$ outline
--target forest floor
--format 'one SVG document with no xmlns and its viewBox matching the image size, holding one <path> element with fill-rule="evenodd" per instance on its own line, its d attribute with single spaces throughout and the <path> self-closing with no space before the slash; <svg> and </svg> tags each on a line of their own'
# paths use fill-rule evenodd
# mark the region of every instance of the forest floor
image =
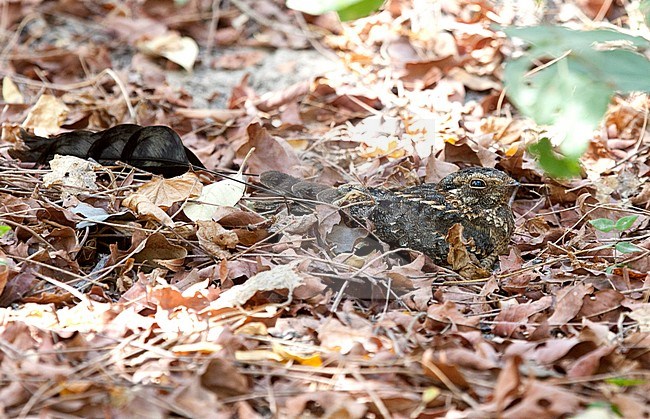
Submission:
<svg viewBox="0 0 650 419">
<path fill-rule="evenodd" d="M 608 2 L 558 2 L 394 1 L 376 15 L 341 25 L 334 15 L 306 16 L 286 8 L 281 0 L 104 1 L 4 1 L 0 7 L 0 75 L 3 81 L 0 153 L 0 415 L 8 417 L 421 417 L 650 417 L 650 144 L 647 95 L 615 96 L 581 161 L 582 175 L 561 181 L 547 176 L 526 149 L 546 128 L 521 115 L 503 92 L 503 62 L 519 50 L 495 25 L 550 23 L 585 28 L 608 24 L 629 26 L 629 10 Z M 496 270 L 486 278 L 465 278 L 416 252 L 395 253 L 386 246 L 359 248 L 369 232 L 345 224 L 345 215 L 328 205 L 314 205 L 301 215 L 253 211 L 264 203 L 255 188 L 258 174 L 272 169 L 333 186 L 351 182 L 393 188 L 438 181 L 448 174 L 468 166 L 497 167 L 522 183 L 512 203 L 516 227 L 508 253 L 501 256 Z M 9 149 L 21 147 L 20 128 L 45 136 L 76 130 L 102 130 L 124 123 L 171 126 L 208 169 L 169 178 L 150 175 L 127 165 L 103 166 L 64 156 L 56 161 L 74 168 L 41 167 L 9 157 Z"/>
</svg>

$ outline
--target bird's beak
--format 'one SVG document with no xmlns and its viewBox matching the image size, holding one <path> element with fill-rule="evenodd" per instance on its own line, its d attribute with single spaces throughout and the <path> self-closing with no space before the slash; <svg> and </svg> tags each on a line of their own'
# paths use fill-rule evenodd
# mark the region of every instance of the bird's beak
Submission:
<svg viewBox="0 0 650 419">
<path fill-rule="evenodd" d="M 515 188 L 521 186 L 521 184 L 517 181 L 513 179 L 508 185 L 509 186 Z"/>
</svg>

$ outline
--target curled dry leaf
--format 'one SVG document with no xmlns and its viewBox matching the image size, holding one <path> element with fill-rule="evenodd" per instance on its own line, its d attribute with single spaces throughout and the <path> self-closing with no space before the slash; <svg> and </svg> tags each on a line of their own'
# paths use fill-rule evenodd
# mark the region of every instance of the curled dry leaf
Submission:
<svg viewBox="0 0 650 419">
<path fill-rule="evenodd" d="M 173 226 L 174 223 L 170 216 L 162 209 L 149 200 L 147 196 L 137 193 L 127 196 L 122 202 L 123 206 L 133 211 L 144 219 L 155 220 L 166 226 Z"/>
<path fill-rule="evenodd" d="M 293 290 L 304 282 L 304 277 L 296 269 L 297 263 L 292 263 L 287 265 L 277 266 L 270 270 L 259 273 L 247 280 L 244 284 L 235 286 L 222 293 L 216 301 L 210 305 L 210 309 L 217 309 L 231 307 L 242 306 L 259 291 L 270 291 L 274 290 L 285 289 L 289 291 L 289 300 L 291 300 L 293 295 Z"/>
<path fill-rule="evenodd" d="M 213 221 L 197 221 L 198 229 L 196 235 L 202 248 L 212 255 L 218 258 L 224 259 L 231 255 L 226 249 L 233 249 L 238 244 L 239 240 L 237 235 L 234 231 L 227 230 L 218 223 Z"/>
<path fill-rule="evenodd" d="M 201 192 L 202 186 L 198 178 L 195 174 L 189 172 L 180 176 L 168 179 L 157 178 L 141 186 L 134 194 L 130 195 L 121 202 L 123 206 L 130 209 L 138 214 L 158 221 L 167 226 L 173 225 L 173 220 L 163 211 L 171 207 L 174 203 L 184 201 L 192 197 L 198 196 Z"/>
<path fill-rule="evenodd" d="M 32 129 L 36 135 L 45 136 L 58 132 L 68 115 L 69 109 L 63 101 L 51 95 L 43 94 L 30 111 L 22 125 L 23 128 Z"/>
<path fill-rule="evenodd" d="M 447 256 L 447 262 L 451 265 L 453 270 L 457 271 L 460 275 L 466 278 L 471 279 L 485 278 L 490 276 L 490 272 L 486 269 L 478 265 L 478 261 L 474 255 L 469 253 L 467 249 L 467 245 L 472 245 L 472 243 L 465 242 L 462 235 L 463 229 L 462 225 L 457 223 L 450 228 L 445 240 L 449 243 L 449 252 Z"/>
<path fill-rule="evenodd" d="M 224 180 L 203 187 L 200 195 L 198 199 L 199 203 L 188 202 L 183 208 L 185 214 L 191 221 L 210 221 L 219 209 L 219 207 L 225 206 L 232 207 L 236 205 L 243 196 L 245 191 L 246 185 L 244 181 L 243 172 L 246 162 L 255 149 L 251 148 L 245 157 L 238 172 Z"/>
<path fill-rule="evenodd" d="M 452 382 L 461 389 L 468 389 L 470 386 L 457 366 L 452 364 L 447 360 L 444 352 L 433 351 L 432 349 L 427 349 L 423 355 L 421 360 L 424 373 L 433 379 L 437 382 L 443 383 L 447 380 Z"/>
<path fill-rule="evenodd" d="M 184 247 L 172 244 L 167 240 L 163 234 L 159 233 L 155 233 L 149 237 L 138 246 L 142 249 L 134 255 L 135 261 L 141 263 L 154 267 L 163 267 L 175 272 L 182 269 L 185 258 L 187 255 L 187 251 Z"/>
</svg>

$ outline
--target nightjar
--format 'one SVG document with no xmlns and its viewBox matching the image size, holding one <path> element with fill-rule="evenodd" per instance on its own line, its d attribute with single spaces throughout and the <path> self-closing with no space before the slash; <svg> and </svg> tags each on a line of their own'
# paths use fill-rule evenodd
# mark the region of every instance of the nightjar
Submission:
<svg viewBox="0 0 650 419">
<path fill-rule="evenodd" d="M 437 184 L 427 183 L 398 190 L 379 188 L 367 188 L 356 185 L 346 185 L 336 188 L 302 180 L 277 171 L 264 172 L 260 176 L 260 183 L 275 192 L 294 197 L 334 204 L 342 208 L 354 219 L 360 222 L 369 221 L 374 235 L 394 248 L 408 248 L 419 251 L 429 256 L 437 265 L 447 265 L 450 246 L 447 235 L 452 227 L 458 224 L 462 226 L 463 236 L 467 251 L 483 268 L 490 269 L 499 255 L 505 252 L 514 230 L 514 217 L 508 202 L 519 184 L 505 173 L 496 169 L 479 167 L 460 170 L 445 177 Z"/>
</svg>

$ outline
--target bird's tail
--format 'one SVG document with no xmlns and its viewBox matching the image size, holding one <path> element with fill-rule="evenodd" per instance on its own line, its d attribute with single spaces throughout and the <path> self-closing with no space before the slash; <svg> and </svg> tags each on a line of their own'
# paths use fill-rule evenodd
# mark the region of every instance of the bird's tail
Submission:
<svg viewBox="0 0 650 419">
<path fill-rule="evenodd" d="M 341 197 L 341 193 L 335 188 L 314 182 L 306 181 L 278 171 L 267 171 L 260 175 L 259 180 L 261 184 L 274 192 L 282 195 L 286 195 L 302 199 L 327 203 L 332 203 Z"/>
</svg>

